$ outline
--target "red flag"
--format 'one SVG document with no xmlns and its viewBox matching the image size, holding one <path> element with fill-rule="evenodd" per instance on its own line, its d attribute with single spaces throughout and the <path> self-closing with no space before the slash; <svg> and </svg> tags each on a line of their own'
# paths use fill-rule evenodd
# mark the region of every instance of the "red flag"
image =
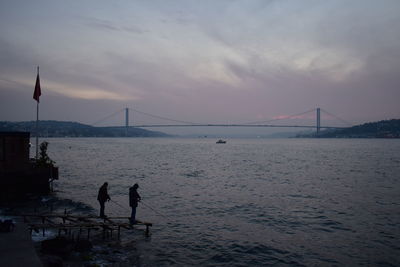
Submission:
<svg viewBox="0 0 400 267">
<path fill-rule="evenodd" d="M 39 73 L 38 72 L 35 86 L 34 94 L 33 95 L 33 99 L 34 99 L 38 102 L 39 102 L 39 98 L 41 94 L 40 81 L 39 77 Z"/>
</svg>

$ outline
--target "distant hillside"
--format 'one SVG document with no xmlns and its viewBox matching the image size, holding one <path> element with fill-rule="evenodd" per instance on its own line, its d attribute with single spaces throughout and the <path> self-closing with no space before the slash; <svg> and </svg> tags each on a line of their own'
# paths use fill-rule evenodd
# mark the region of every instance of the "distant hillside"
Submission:
<svg viewBox="0 0 400 267">
<path fill-rule="evenodd" d="M 301 135 L 296 136 L 299 137 L 310 137 L 333 138 L 400 138 L 400 119 L 393 119 L 391 120 L 384 120 L 376 122 L 371 122 L 343 129 L 332 130 L 328 130 L 322 131 L 317 137 L 315 134 Z"/>
<path fill-rule="evenodd" d="M 95 127 L 75 122 L 53 121 L 39 121 L 39 135 L 47 137 L 126 137 L 126 127 Z M 35 136 L 36 130 L 36 121 L 20 122 L 16 122 L 0 121 L 0 132 L 11 131 L 24 131 L 31 132 L 31 136 Z M 165 137 L 169 135 L 161 132 L 151 131 L 139 128 L 129 127 L 128 133 L 127 137 Z"/>
</svg>

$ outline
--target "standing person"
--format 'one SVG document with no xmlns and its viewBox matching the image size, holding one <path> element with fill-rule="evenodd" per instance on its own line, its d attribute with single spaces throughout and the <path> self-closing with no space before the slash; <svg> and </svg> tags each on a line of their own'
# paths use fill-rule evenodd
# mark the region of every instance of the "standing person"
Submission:
<svg viewBox="0 0 400 267">
<path fill-rule="evenodd" d="M 130 222 L 131 224 L 135 224 L 136 222 L 135 218 L 136 214 L 136 207 L 138 206 L 138 202 L 140 202 L 141 198 L 137 191 L 137 190 L 139 187 L 137 183 L 136 183 L 131 187 L 129 189 L 129 204 L 132 209 L 131 213 Z"/>
<path fill-rule="evenodd" d="M 111 199 L 109 195 L 108 196 L 107 186 L 108 188 L 108 184 L 106 181 L 100 188 L 98 194 L 97 200 L 99 201 L 100 205 L 100 217 L 102 217 L 102 218 L 106 217 L 104 213 L 105 206 L 105 202 L 108 200 L 109 202 Z"/>
</svg>

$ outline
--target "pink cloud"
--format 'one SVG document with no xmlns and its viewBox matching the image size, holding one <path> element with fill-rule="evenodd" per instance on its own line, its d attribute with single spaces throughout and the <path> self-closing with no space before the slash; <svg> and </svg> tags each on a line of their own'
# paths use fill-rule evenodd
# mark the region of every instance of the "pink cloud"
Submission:
<svg viewBox="0 0 400 267">
<path fill-rule="evenodd" d="M 292 116 L 288 115 L 281 115 L 275 116 L 271 119 L 275 120 L 292 119 L 314 119 L 315 117 L 315 115 L 313 114 L 304 114 L 302 115 L 296 115 Z"/>
</svg>

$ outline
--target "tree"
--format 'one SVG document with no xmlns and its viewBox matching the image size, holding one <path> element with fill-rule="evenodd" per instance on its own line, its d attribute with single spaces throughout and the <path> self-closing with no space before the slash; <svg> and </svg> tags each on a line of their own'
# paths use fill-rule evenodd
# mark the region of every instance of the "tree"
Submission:
<svg viewBox="0 0 400 267">
<path fill-rule="evenodd" d="M 37 164 L 40 166 L 54 166 L 55 162 L 56 161 L 51 160 L 47 153 L 48 143 L 49 145 L 49 143 L 45 141 L 40 144 L 40 152 L 39 157 L 37 160 Z"/>
</svg>

